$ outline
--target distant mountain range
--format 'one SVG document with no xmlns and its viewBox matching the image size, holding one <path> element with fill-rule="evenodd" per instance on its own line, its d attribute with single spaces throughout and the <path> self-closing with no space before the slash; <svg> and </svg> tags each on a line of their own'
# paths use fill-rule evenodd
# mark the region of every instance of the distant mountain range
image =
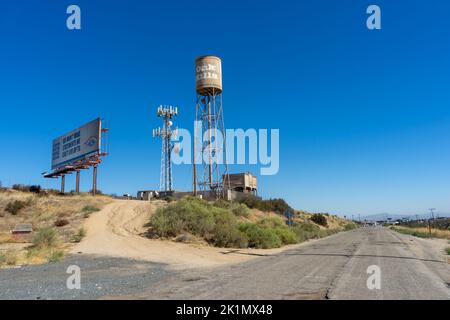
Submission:
<svg viewBox="0 0 450 320">
<path fill-rule="evenodd" d="M 361 216 L 361 220 L 380 221 L 388 219 L 393 220 L 397 220 L 406 218 L 409 219 L 413 219 L 413 220 L 418 218 L 421 219 L 428 219 L 430 216 L 430 214 L 409 214 L 403 215 L 384 213 L 379 213 L 381 214 L 376 214 L 365 216 Z M 435 218 L 440 217 L 450 217 L 450 213 L 445 213 L 435 212 Z"/>
</svg>

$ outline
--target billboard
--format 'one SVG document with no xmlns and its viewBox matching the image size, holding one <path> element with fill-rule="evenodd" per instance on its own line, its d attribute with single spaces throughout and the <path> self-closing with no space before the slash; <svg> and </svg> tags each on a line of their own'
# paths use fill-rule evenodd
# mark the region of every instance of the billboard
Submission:
<svg viewBox="0 0 450 320">
<path fill-rule="evenodd" d="M 100 117 L 68 133 L 53 140 L 52 155 L 52 170 L 75 164 L 77 162 L 98 154 L 100 150 L 101 122 Z"/>
</svg>

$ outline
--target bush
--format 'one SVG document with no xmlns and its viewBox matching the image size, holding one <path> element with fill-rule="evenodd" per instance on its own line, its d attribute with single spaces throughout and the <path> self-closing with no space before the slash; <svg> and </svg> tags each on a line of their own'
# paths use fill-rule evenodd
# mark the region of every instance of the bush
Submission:
<svg viewBox="0 0 450 320">
<path fill-rule="evenodd" d="M 273 248 L 277 248 L 281 246 L 282 242 L 275 231 L 270 229 L 266 229 L 257 225 L 253 223 L 244 223 L 239 226 L 239 230 L 247 236 L 248 240 L 248 246 L 250 247 L 266 249 Z"/>
<path fill-rule="evenodd" d="M 5 211 L 9 212 L 13 215 L 17 215 L 19 212 L 21 210 L 26 207 L 27 203 L 23 201 L 19 200 L 15 200 L 13 201 L 8 203 L 5 209 Z"/>
<path fill-rule="evenodd" d="M 64 252 L 60 250 L 51 250 L 47 256 L 48 262 L 52 263 L 56 263 L 61 261 L 64 256 Z"/>
<path fill-rule="evenodd" d="M 65 226 L 69 224 L 69 221 L 66 219 L 57 219 L 54 224 L 57 227 L 61 227 Z"/>
<path fill-rule="evenodd" d="M 32 239 L 33 245 L 37 248 L 48 248 L 53 247 L 57 244 L 58 240 L 58 234 L 54 229 L 50 228 L 42 228 L 44 229 L 40 229 L 37 233 L 35 233 Z"/>
<path fill-rule="evenodd" d="M 235 215 L 231 210 L 211 204 L 201 199 L 190 197 L 186 197 L 165 207 L 159 208 L 150 220 L 153 230 L 158 236 L 165 237 L 174 237 L 180 234 L 189 233 L 203 238 L 207 241 L 217 246 L 226 247 L 247 247 L 247 240 L 244 234 L 239 231 L 237 225 L 237 219 Z"/>
<path fill-rule="evenodd" d="M 211 203 L 201 199 L 192 197 L 187 197 L 175 202 L 171 203 L 164 207 L 159 208 L 150 219 L 151 229 L 150 233 L 160 237 L 176 237 L 182 235 L 190 235 L 201 237 L 209 243 L 222 247 L 250 247 L 267 249 L 279 247 L 284 244 L 292 244 L 309 239 L 321 237 L 327 235 L 327 231 L 321 231 L 319 227 L 312 223 L 297 225 L 293 227 L 287 226 L 281 217 L 267 217 L 255 223 L 239 223 L 238 216 L 244 216 L 248 214 L 248 209 L 246 205 L 232 203 L 221 200 Z"/>
<path fill-rule="evenodd" d="M 257 222 L 258 225 L 264 228 L 270 228 L 285 227 L 285 223 L 284 222 L 281 218 L 277 217 L 267 217 Z"/>
<path fill-rule="evenodd" d="M 162 200 L 163 200 L 169 203 L 173 202 L 177 199 L 175 197 L 171 196 L 166 196 L 161 199 Z"/>
<path fill-rule="evenodd" d="M 212 204 L 215 206 L 220 208 L 224 208 L 226 209 L 230 208 L 231 202 L 227 201 L 223 199 L 219 199 L 217 200 Z"/>
<path fill-rule="evenodd" d="M 450 247 L 448 248 L 445 249 L 445 250 L 448 255 L 450 255 Z"/>
<path fill-rule="evenodd" d="M 223 247 L 229 247 L 246 248 L 248 245 L 248 240 L 245 234 L 240 231 L 237 227 L 236 221 L 234 215 L 229 212 L 227 213 L 216 217 L 216 223 L 213 232 L 214 237 L 212 241 L 216 246 Z"/>
<path fill-rule="evenodd" d="M 84 237 L 85 237 L 87 232 L 86 231 L 84 228 L 80 228 L 72 237 L 72 242 L 77 243 L 81 242 Z"/>
<path fill-rule="evenodd" d="M 275 232 L 280 239 L 282 243 L 286 245 L 289 244 L 293 244 L 298 243 L 298 239 L 296 234 L 295 233 L 291 228 L 285 227 L 279 228 L 281 227 L 273 229 Z"/>
<path fill-rule="evenodd" d="M 357 225 L 354 223 L 347 223 L 344 227 L 345 232 L 346 231 L 349 231 L 357 228 Z"/>
<path fill-rule="evenodd" d="M 29 187 L 29 190 L 30 192 L 39 194 L 41 191 L 41 186 L 39 185 L 33 185 Z"/>
<path fill-rule="evenodd" d="M 247 217 L 250 215 L 250 211 L 246 205 L 244 204 L 236 203 L 232 203 L 230 207 L 231 210 L 236 216 L 241 217 Z"/>
<path fill-rule="evenodd" d="M 280 214 L 284 214 L 286 210 L 293 210 L 285 201 L 284 199 L 276 199 L 262 200 L 259 198 L 253 196 L 249 196 L 239 201 L 244 204 L 249 208 L 254 208 L 262 211 L 269 212 L 274 212 Z"/>
<path fill-rule="evenodd" d="M 322 226 L 327 226 L 327 220 L 325 216 L 326 215 L 320 214 L 313 214 L 311 218 L 311 221 Z"/>
<path fill-rule="evenodd" d="M 221 199 L 214 201 L 213 205 L 218 208 L 229 209 L 237 216 L 240 217 L 248 217 L 250 213 L 250 212 L 248 208 L 245 204 L 237 202 L 231 202 Z"/>
<path fill-rule="evenodd" d="M 101 210 L 97 207 L 92 205 L 87 205 L 83 207 L 82 210 L 84 218 L 87 218 L 94 212 L 100 211 Z"/>
<path fill-rule="evenodd" d="M 293 226 L 293 231 L 297 236 L 298 241 L 301 242 L 311 239 L 323 237 L 323 232 L 321 231 L 319 227 L 311 223 L 303 223 L 301 224 L 297 224 Z"/>
</svg>

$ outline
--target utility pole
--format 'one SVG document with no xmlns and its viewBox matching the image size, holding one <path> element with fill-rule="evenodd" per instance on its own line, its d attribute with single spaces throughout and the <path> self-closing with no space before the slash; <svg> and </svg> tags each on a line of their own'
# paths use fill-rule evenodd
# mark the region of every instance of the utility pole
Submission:
<svg viewBox="0 0 450 320">
<path fill-rule="evenodd" d="M 433 222 L 434 225 L 434 211 L 437 209 L 433 208 L 430 208 L 429 210 L 431 214 L 431 218 Z M 430 237 L 432 234 L 431 227 L 431 223 L 429 218 L 428 224 Z"/>
<path fill-rule="evenodd" d="M 437 209 L 433 208 L 430 208 L 429 210 L 431 213 L 431 217 L 434 222 L 434 211 Z"/>
</svg>

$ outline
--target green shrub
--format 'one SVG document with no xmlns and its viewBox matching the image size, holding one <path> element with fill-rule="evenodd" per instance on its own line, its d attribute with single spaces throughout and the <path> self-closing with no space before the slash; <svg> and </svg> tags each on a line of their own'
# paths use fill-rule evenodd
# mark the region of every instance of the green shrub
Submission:
<svg viewBox="0 0 450 320">
<path fill-rule="evenodd" d="M 230 207 L 230 208 L 235 215 L 239 217 L 247 217 L 250 215 L 250 211 L 246 205 L 245 204 L 237 203 L 232 203 L 232 204 Z"/>
<path fill-rule="evenodd" d="M 303 223 L 301 224 L 297 224 L 292 227 L 293 231 L 297 236 L 298 241 L 301 242 L 311 239 L 318 238 L 322 237 L 324 235 L 322 231 L 321 231 L 319 227 L 311 223 Z"/>
<path fill-rule="evenodd" d="M 226 210 L 219 208 L 214 208 L 205 201 L 192 197 L 186 197 L 177 202 L 172 203 L 165 207 L 159 208 L 151 218 L 150 222 L 153 227 L 155 232 L 160 236 L 165 237 L 175 236 L 183 232 L 187 232 L 199 236 L 208 236 L 214 228 L 215 220 L 214 210 Z"/>
<path fill-rule="evenodd" d="M 64 252 L 60 250 L 51 250 L 47 256 L 48 262 L 52 263 L 56 263 L 61 261 L 64 256 Z"/>
<path fill-rule="evenodd" d="M 161 199 L 167 202 L 170 203 L 176 200 L 176 198 L 172 196 L 166 196 Z"/>
<path fill-rule="evenodd" d="M 72 242 L 77 243 L 81 242 L 82 240 L 86 235 L 86 230 L 84 228 L 80 228 L 72 237 Z"/>
<path fill-rule="evenodd" d="M 274 229 L 275 232 L 280 239 L 282 243 L 283 244 L 287 245 L 288 244 L 293 244 L 298 243 L 298 238 L 296 234 L 291 228 L 287 227 L 282 227 L 284 228 L 279 227 Z"/>
<path fill-rule="evenodd" d="M 266 249 L 273 248 L 277 248 L 281 246 L 282 242 L 281 240 L 275 231 L 276 230 L 266 229 L 257 225 L 253 223 L 244 223 L 239 226 L 239 230 L 247 236 L 248 240 L 248 244 L 250 247 Z"/>
<path fill-rule="evenodd" d="M 227 201 L 223 199 L 219 199 L 217 200 L 212 204 L 216 207 L 223 208 L 227 209 L 230 208 L 231 202 Z"/>
<path fill-rule="evenodd" d="M 327 226 L 327 220 L 325 216 L 326 215 L 320 214 L 313 214 L 311 218 L 311 221 L 322 226 Z"/>
<path fill-rule="evenodd" d="M 344 230 L 347 231 L 349 231 L 357 228 L 357 225 L 355 223 L 349 222 L 351 223 L 347 223 L 344 227 Z"/>
<path fill-rule="evenodd" d="M 223 199 L 219 199 L 214 202 L 213 205 L 218 208 L 229 209 L 237 216 L 240 217 L 248 217 L 250 213 L 249 209 L 245 204 L 237 202 L 230 202 Z"/>
<path fill-rule="evenodd" d="M 257 222 L 258 225 L 264 228 L 271 228 L 284 227 L 286 226 L 282 218 L 276 217 L 267 217 L 262 219 Z"/>
<path fill-rule="evenodd" d="M 5 209 L 5 211 L 9 212 L 13 215 L 17 215 L 19 212 L 21 210 L 27 206 L 27 202 L 19 200 L 15 200 L 8 203 Z"/>
<path fill-rule="evenodd" d="M 50 228 L 43 228 L 38 231 L 38 232 L 33 235 L 32 241 L 35 247 L 40 248 L 46 248 L 53 247 L 57 244 L 58 240 L 58 234 L 54 229 Z"/>
<path fill-rule="evenodd" d="M 292 210 L 292 208 L 286 203 L 284 199 L 275 199 L 263 200 L 259 198 L 251 196 L 248 197 L 244 198 L 243 199 L 239 201 L 244 204 L 249 208 L 254 208 L 262 211 L 269 212 L 275 212 L 279 214 L 284 214 L 285 211 L 289 209 Z"/>
<path fill-rule="evenodd" d="M 215 245 L 221 247 L 244 248 L 248 247 L 248 239 L 246 235 L 238 229 L 235 224 L 225 223 L 221 223 L 219 222 L 216 226 L 214 230 L 214 239 L 213 241 Z"/>
<path fill-rule="evenodd" d="M 192 197 L 186 197 L 165 207 L 159 208 L 150 220 L 154 232 L 161 237 L 173 237 L 183 233 L 189 233 L 203 238 L 207 241 L 217 246 L 226 247 L 247 247 L 247 239 L 245 235 L 238 230 L 236 214 L 226 207 L 225 203 L 217 203 L 211 204 L 203 200 Z"/>
<path fill-rule="evenodd" d="M 82 209 L 83 212 L 86 213 L 91 213 L 96 212 L 101 210 L 97 207 L 92 205 L 85 205 Z"/>
<path fill-rule="evenodd" d="M 445 250 L 448 255 L 450 255 L 450 247 L 448 248 L 445 249 Z"/>
<path fill-rule="evenodd" d="M 83 207 L 82 210 L 84 218 L 88 218 L 91 214 L 95 212 L 99 211 L 101 210 L 97 207 L 92 205 L 87 205 Z"/>
<path fill-rule="evenodd" d="M 281 217 L 267 217 L 255 223 L 239 223 L 238 217 L 248 215 L 248 208 L 245 204 L 233 203 L 221 200 L 210 203 L 202 199 L 191 197 L 187 197 L 175 202 L 171 203 L 164 207 L 159 208 L 150 219 L 153 234 L 162 237 L 176 237 L 183 234 L 187 234 L 199 237 L 216 246 L 223 247 L 250 247 L 267 249 L 279 247 L 284 244 L 292 244 L 309 239 L 321 237 L 327 235 L 327 231 L 321 231 L 319 227 L 312 223 L 300 224 L 293 227 L 287 226 Z"/>
</svg>

